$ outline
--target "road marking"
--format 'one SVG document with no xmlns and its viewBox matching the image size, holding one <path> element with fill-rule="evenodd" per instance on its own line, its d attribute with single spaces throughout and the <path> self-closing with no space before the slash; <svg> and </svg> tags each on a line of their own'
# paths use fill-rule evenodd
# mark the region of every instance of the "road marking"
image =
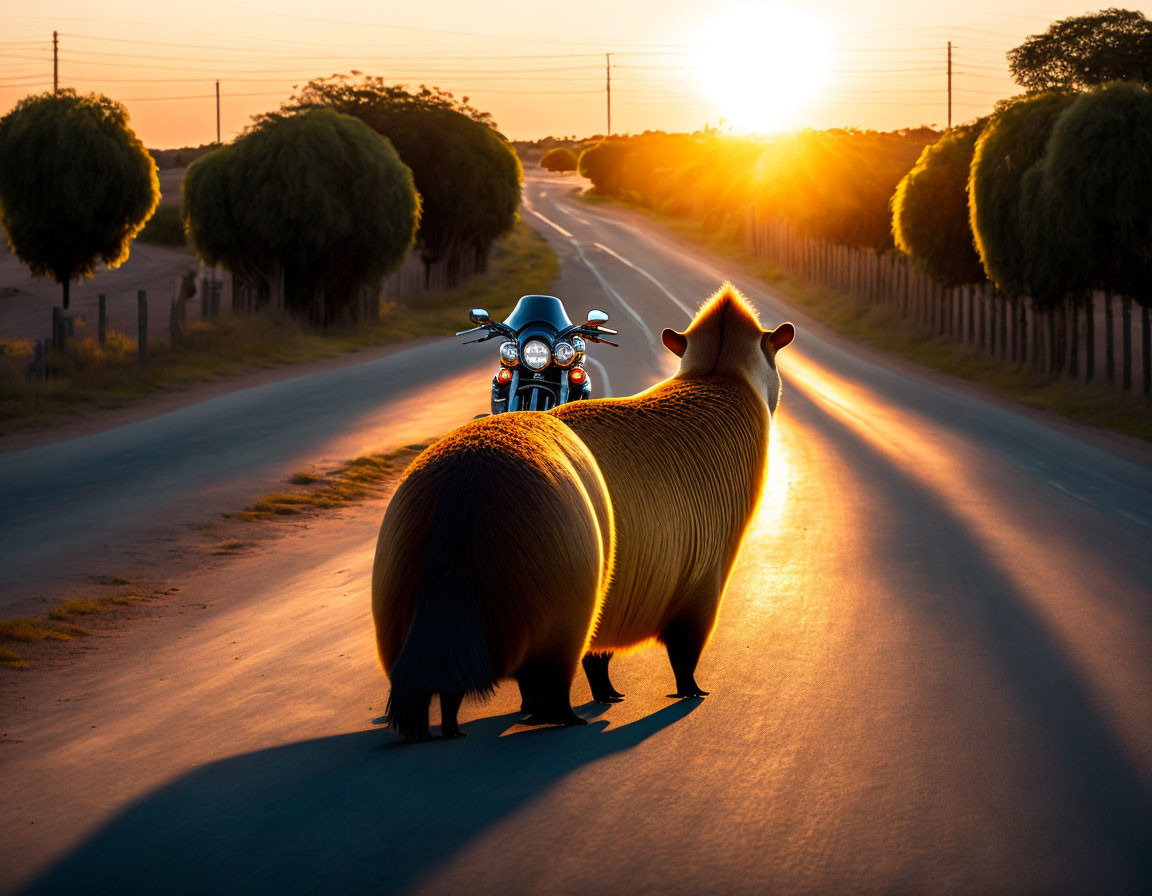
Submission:
<svg viewBox="0 0 1152 896">
<path fill-rule="evenodd" d="M 654 284 L 679 308 L 691 319 L 694 315 L 694 311 L 677 298 L 667 287 L 648 272 L 603 244 L 596 241 L 593 245 L 642 275 Z"/>
<path fill-rule="evenodd" d="M 570 240 L 574 240 L 573 235 L 565 229 L 533 208 L 529 208 L 530 212 Z"/>
<path fill-rule="evenodd" d="M 616 300 L 634 319 L 646 335 L 651 344 L 655 345 L 656 341 L 655 336 L 643 319 L 622 297 L 608 282 L 596 266 L 588 260 L 582 248 L 576 240 L 570 237 L 573 245 L 581 260 L 597 279 L 604 291 Z"/>
<path fill-rule="evenodd" d="M 593 274 L 604 291 L 618 302 L 633 318 L 647 337 L 650 343 L 655 345 L 656 341 L 654 334 L 642 318 L 622 297 L 608 282 L 599 269 L 588 260 L 582 247 L 571 233 L 553 221 L 534 209 L 529 209 L 534 215 L 563 235 L 571 242 L 581 261 Z"/>
<path fill-rule="evenodd" d="M 1126 510 L 1117 508 L 1118 513 L 1141 526 L 1145 528 L 1152 528 L 1148 521 Z"/>
<path fill-rule="evenodd" d="M 596 368 L 603 381 L 603 395 L 600 397 L 612 397 L 612 392 L 611 385 L 607 370 L 603 364 L 596 359 L 586 355 L 586 362 Z"/>
</svg>

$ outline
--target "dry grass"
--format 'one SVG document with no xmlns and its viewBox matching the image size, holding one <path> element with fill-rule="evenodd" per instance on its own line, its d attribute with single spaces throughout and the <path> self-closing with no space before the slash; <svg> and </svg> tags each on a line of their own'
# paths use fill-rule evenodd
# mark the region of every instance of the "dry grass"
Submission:
<svg viewBox="0 0 1152 896">
<path fill-rule="evenodd" d="M 305 479 L 299 472 L 289 479 L 292 483 L 306 486 L 303 490 L 274 492 L 264 496 L 241 512 L 227 515 L 233 519 L 257 521 L 298 514 L 303 511 L 335 508 L 381 493 L 391 479 L 400 474 L 427 444 L 411 444 L 383 454 L 362 456 L 345 462 L 337 468 L 322 475 L 308 473 Z"/>
<path fill-rule="evenodd" d="M 158 340 L 145 366 L 137 363 L 135 342 L 124 333 L 110 332 L 102 349 L 79 320 L 75 340 L 66 352 L 51 355 L 52 377 L 40 383 L 23 378 L 32 350 L 27 340 L 6 340 L 0 347 L 0 434 L 52 424 L 67 416 L 124 404 L 145 394 L 182 389 L 189 383 L 212 380 L 252 370 L 313 361 L 419 336 L 448 334 L 466 325 L 468 309 L 484 305 L 496 316 L 509 309 L 521 294 L 546 291 L 559 272 L 559 261 L 545 240 L 523 223 L 497 245 L 488 271 L 455 289 L 422 294 L 409 305 L 385 304 L 380 322 L 319 331 L 308 327 L 285 314 L 224 315 L 213 321 L 192 323 L 182 344 L 173 346 Z"/>
<path fill-rule="evenodd" d="M 65 620 L 74 616 L 104 613 L 107 608 L 105 604 L 98 600 L 71 599 L 51 609 L 48 614 L 50 619 L 57 620 Z"/>
<path fill-rule="evenodd" d="M 94 577 L 93 581 L 97 584 L 110 586 L 113 585 L 126 585 L 130 584 L 130 580 L 126 578 L 118 576 L 100 576 L 98 577 Z"/>
<path fill-rule="evenodd" d="M 891 311 L 867 305 L 855 297 L 789 275 L 749 251 L 729 232 L 705 232 L 699 222 L 664 216 L 640 206 L 585 193 L 579 197 L 590 204 L 616 203 L 640 212 L 674 234 L 739 264 L 748 274 L 777 286 L 791 301 L 818 320 L 840 332 L 930 368 L 986 386 L 1031 407 L 1059 414 L 1075 421 L 1152 441 L 1152 404 L 1133 394 L 1124 394 L 1106 385 L 1054 380 L 1023 365 L 995 361 L 977 350 L 924 332 L 918 325 L 899 317 Z"/>
<path fill-rule="evenodd" d="M 83 630 L 68 630 L 79 628 L 72 626 L 66 627 L 55 625 L 40 619 L 28 617 L 23 617 L 4 620 L 0 620 L 0 642 L 14 641 L 21 642 L 34 642 L 46 640 L 70 640 L 74 635 L 83 633 Z"/>
<path fill-rule="evenodd" d="M 30 664 L 27 658 L 11 647 L 12 643 L 30 644 L 47 641 L 65 641 L 89 634 L 88 630 L 67 621 L 76 617 L 102 614 L 117 606 L 127 606 L 149 599 L 150 595 L 134 589 L 123 589 L 115 594 L 89 598 L 75 598 L 67 600 L 49 610 L 46 618 L 24 617 L 0 620 L 0 667 L 19 669 L 27 668 Z M 101 577 L 101 581 L 107 583 L 127 583 L 126 579 L 118 577 Z"/>
</svg>

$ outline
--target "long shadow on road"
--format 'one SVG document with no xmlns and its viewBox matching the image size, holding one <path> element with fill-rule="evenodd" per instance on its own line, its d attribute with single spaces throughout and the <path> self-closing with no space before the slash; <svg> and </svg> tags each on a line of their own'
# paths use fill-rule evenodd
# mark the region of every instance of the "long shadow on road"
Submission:
<svg viewBox="0 0 1152 896">
<path fill-rule="evenodd" d="M 794 412 L 852 461 L 853 471 L 867 493 L 865 503 L 878 511 L 867 519 L 880 556 L 887 556 L 911 570 L 897 592 L 910 609 L 946 630 L 955 645 L 979 645 L 975 652 L 959 649 L 958 657 L 974 655 L 989 663 L 1002 692 L 1011 698 L 1022 727 L 1032 730 L 1045 746 L 1042 759 L 1055 771 L 1046 790 L 1031 795 L 1029 809 L 1040 822 L 1035 831 L 1019 830 L 1014 846 L 1023 861 L 1066 872 L 1065 885 L 1075 890 L 1077 880 L 1093 882 L 1095 891 L 1150 891 L 1152 885 L 1152 799 L 1146 771 L 1132 757 L 1079 666 L 1043 614 L 989 554 L 969 525 L 894 455 L 883 452 L 846 419 L 826 412 L 806 395 L 793 393 Z M 1087 820 L 1100 838 L 1095 847 L 1076 839 L 1074 832 Z M 1005 739 L 992 761 L 1021 752 L 1021 747 Z M 963 680 L 965 660 L 960 659 L 953 675 Z M 924 590 L 916 592 L 915 578 L 920 578 Z M 885 508 L 899 508 L 897 513 L 885 514 Z"/>
<path fill-rule="evenodd" d="M 398 893 L 438 867 L 504 817 L 541 796 L 564 777 L 583 766 L 634 747 L 691 713 L 699 701 L 676 702 L 638 721 L 613 729 L 601 721 L 567 730 L 539 729 L 498 736 L 518 718 L 508 714 L 464 724 L 467 739 L 403 745 L 388 732 L 373 730 L 312 740 L 230 758 L 205 766 L 142 798 L 30 885 L 28 893 L 359 893 Z"/>
</svg>

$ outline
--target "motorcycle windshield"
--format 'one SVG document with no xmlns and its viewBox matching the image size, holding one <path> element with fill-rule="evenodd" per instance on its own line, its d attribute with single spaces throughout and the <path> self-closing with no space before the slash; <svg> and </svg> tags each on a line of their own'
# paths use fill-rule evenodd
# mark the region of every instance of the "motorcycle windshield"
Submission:
<svg viewBox="0 0 1152 896">
<path fill-rule="evenodd" d="M 559 331 L 573 324 L 568 317 L 561 301 L 556 297 L 544 295 L 528 295 L 521 298 L 511 314 L 503 322 L 514 330 L 519 331 L 532 324 L 545 324 Z"/>
</svg>

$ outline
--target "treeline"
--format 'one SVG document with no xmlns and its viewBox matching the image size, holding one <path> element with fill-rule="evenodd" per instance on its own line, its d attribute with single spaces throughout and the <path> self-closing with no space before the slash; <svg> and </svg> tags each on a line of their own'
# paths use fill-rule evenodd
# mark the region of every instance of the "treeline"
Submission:
<svg viewBox="0 0 1152 896">
<path fill-rule="evenodd" d="M 667 215 L 698 218 L 708 231 L 740 230 L 750 207 L 760 214 L 782 217 L 803 234 L 834 243 L 883 250 L 893 246 L 889 203 L 897 185 L 938 132 L 925 128 L 885 132 L 848 129 L 805 131 L 769 139 L 738 138 L 710 131 L 687 134 L 652 132 L 629 138 L 614 138 L 585 149 L 579 157 L 579 172 L 592 182 L 595 192 L 628 199 Z"/>
<path fill-rule="evenodd" d="M 157 163 L 176 164 L 191 159 L 184 185 L 182 221 L 200 260 L 231 269 L 238 309 L 285 308 L 319 325 L 376 315 L 381 277 L 399 266 L 414 246 L 429 273 L 434 263 L 446 268 L 450 285 L 462 271 L 483 270 L 493 243 L 516 224 L 522 171 L 516 154 L 487 114 L 435 88 L 406 89 L 373 77 L 334 76 L 310 81 L 277 110 L 259 116 L 240 137 L 226 145 L 150 155 L 131 130 L 125 107 L 110 98 L 69 91 L 25 97 L 0 123 L 0 218 L 12 249 L 36 274 L 52 276 L 61 284 L 66 309 L 72 280 L 92 275 L 99 261 L 114 267 L 127 258 L 131 241 L 154 213 L 159 199 Z M 63 164 L 53 147 L 71 147 Z"/>
</svg>

